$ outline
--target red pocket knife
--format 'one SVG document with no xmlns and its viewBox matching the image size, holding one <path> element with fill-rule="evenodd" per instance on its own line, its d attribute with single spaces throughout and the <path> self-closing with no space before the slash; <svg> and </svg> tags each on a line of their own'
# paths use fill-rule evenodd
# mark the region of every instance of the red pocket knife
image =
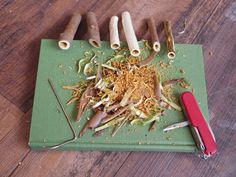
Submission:
<svg viewBox="0 0 236 177">
<path fill-rule="evenodd" d="M 198 147 L 202 153 L 202 157 L 206 159 L 207 158 L 211 156 L 217 152 L 217 147 L 214 135 L 210 127 L 206 121 L 202 113 L 194 96 L 191 92 L 187 91 L 181 95 L 181 101 L 184 109 L 183 109 L 188 120 L 188 121 L 183 122 L 171 125 L 164 129 L 163 131 L 167 131 L 175 129 L 184 127 L 188 125 L 190 125 L 194 139 Z"/>
</svg>

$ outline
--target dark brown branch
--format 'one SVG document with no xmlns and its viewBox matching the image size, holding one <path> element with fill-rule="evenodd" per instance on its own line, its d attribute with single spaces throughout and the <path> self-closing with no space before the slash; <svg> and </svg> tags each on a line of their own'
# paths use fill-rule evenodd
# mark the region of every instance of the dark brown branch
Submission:
<svg viewBox="0 0 236 177">
<path fill-rule="evenodd" d="M 63 33 L 60 34 L 59 40 L 58 44 L 60 48 L 65 50 L 70 48 L 70 44 L 74 37 L 78 27 L 81 21 L 81 14 L 77 12 L 75 13 L 74 13 L 66 27 Z"/>
<path fill-rule="evenodd" d="M 161 45 L 160 47 L 159 37 L 158 36 L 156 27 L 155 22 L 152 16 L 151 18 L 147 19 L 148 28 L 151 36 L 152 46 L 154 51 L 159 52 L 160 50 Z"/>
<path fill-rule="evenodd" d="M 129 107 L 129 105 L 124 107 L 123 107 L 117 110 L 114 114 L 110 115 L 103 119 L 102 119 L 101 123 L 105 123 L 108 122 L 118 116 L 125 112 Z"/>
<path fill-rule="evenodd" d="M 164 24 L 164 28 L 166 40 L 167 50 L 168 54 L 168 58 L 172 59 L 175 58 L 176 53 L 175 52 L 174 40 L 171 27 L 171 22 L 169 21 L 165 21 Z"/>
<path fill-rule="evenodd" d="M 82 137 L 84 133 L 85 133 L 88 128 L 93 129 L 95 128 L 100 124 L 101 120 L 107 116 L 107 113 L 103 111 L 99 111 L 99 109 L 94 115 L 86 124 L 80 132 L 79 135 L 79 137 Z"/>
<path fill-rule="evenodd" d="M 95 13 L 91 12 L 88 12 L 87 15 L 87 19 L 86 17 L 87 21 L 88 30 L 89 38 L 89 43 L 93 46 L 97 48 L 99 48 L 101 45 L 100 38 L 99 29 Z"/>
<path fill-rule="evenodd" d="M 137 64 L 137 65 L 142 66 L 146 65 L 152 61 L 156 56 L 158 53 L 155 51 L 154 51 L 150 54 L 152 55 L 149 55 L 146 59 L 141 61 L 138 63 Z"/>
<path fill-rule="evenodd" d="M 88 85 L 88 86 L 82 95 L 80 99 L 77 107 L 78 109 L 78 113 L 76 119 L 76 121 L 79 121 L 81 118 L 82 114 L 83 114 L 86 107 L 89 102 L 90 99 L 89 98 L 90 96 L 94 96 L 96 94 L 96 90 L 92 87 L 92 84 Z"/>
</svg>

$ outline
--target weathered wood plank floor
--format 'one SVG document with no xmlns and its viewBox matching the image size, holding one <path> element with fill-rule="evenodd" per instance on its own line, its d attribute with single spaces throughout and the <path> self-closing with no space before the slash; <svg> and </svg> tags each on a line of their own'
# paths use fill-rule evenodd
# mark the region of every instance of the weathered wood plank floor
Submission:
<svg viewBox="0 0 236 177">
<path fill-rule="evenodd" d="M 217 176 L 236 176 L 236 170 L 236 44 L 236 2 L 232 0 L 181 0 L 151 0 L 147 1 L 129 0 L 69 0 L 65 1 L 53 0 L 0 0 L 0 131 L 0 176 L 27 176 L 31 177 L 36 176 L 130 176 Z M 115 14 L 119 14 L 126 9 L 131 12 L 138 39 L 150 39 L 144 19 L 149 16 L 153 16 L 159 23 L 164 19 L 170 19 L 173 23 L 173 29 L 175 34 L 180 31 L 183 21 L 187 19 L 187 28 L 184 34 L 175 36 L 176 42 L 181 43 L 192 43 L 203 44 L 206 79 L 211 124 L 217 140 L 219 152 L 217 156 L 205 161 L 192 154 L 174 153 L 134 152 L 60 152 L 56 151 L 36 152 L 30 150 L 27 144 L 28 140 L 35 84 L 40 42 L 40 38 L 49 38 L 56 39 L 65 27 L 70 15 L 75 10 L 79 10 L 83 15 L 88 11 L 94 11 L 98 17 L 102 40 L 108 40 L 108 19 Z M 86 39 L 85 24 L 84 19 L 76 35 L 76 39 Z M 124 40 L 124 35 L 121 31 L 121 39 Z M 163 39 L 163 33 L 160 38 Z"/>
</svg>

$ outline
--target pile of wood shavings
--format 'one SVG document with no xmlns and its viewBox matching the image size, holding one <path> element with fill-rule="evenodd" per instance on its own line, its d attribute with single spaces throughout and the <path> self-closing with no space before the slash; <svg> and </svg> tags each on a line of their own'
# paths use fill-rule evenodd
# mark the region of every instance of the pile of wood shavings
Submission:
<svg viewBox="0 0 236 177">
<path fill-rule="evenodd" d="M 173 109 L 181 111 L 181 107 L 175 103 L 171 97 L 172 88 L 171 87 L 173 84 L 180 83 L 181 79 L 176 79 L 170 80 L 163 85 L 159 77 L 158 84 L 155 83 L 155 76 L 160 74 L 155 65 L 151 65 L 139 66 L 140 58 L 135 58 L 135 57 L 116 54 L 115 58 L 120 58 L 116 60 L 110 60 L 104 64 L 100 64 L 101 69 L 96 71 L 97 75 L 92 77 L 82 84 L 82 89 L 77 82 L 77 86 L 64 86 L 65 89 L 73 90 L 74 96 L 69 100 L 68 104 L 78 100 L 78 113 L 77 120 L 79 120 L 84 112 L 87 105 L 93 110 L 94 116 L 89 119 L 81 131 L 79 136 L 82 136 L 88 128 L 93 129 L 98 132 L 108 127 L 116 125 L 112 134 L 114 136 L 118 129 L 128 121 L 131 125 L 144 125 L 156 122 L 163 114 L 166 109 Z M 156 89 L 157 85 L 161 88 L 161 94 L 158 99 L 156 95 Z M 98 61 L 96 65 L 99 65 Z"/>
<path fill-rule="evenodd" d="M 121 101 L 121 100 L 128 89 L 132 91 L 130 98 L 129 97 L 130 102 L 138 102 L 142 100 L 141 104 L 138 105 L 138 108 L 143 111 L 147 113 L 147 111 L 144 107 L 144 103 L 146 99 L 155 97 L 153 76 L 155 73 L 155 67 L 153 66 L 149 66 L 137 67 L 136 65 L 139 61 L 139 60 L 135 58 L 131 58 L 126 61 L 127 62 L 123 62 L 115 61 L 117 62 L 112 62 L 112 66 L 119 69 L 121 71 L 117 73 L 112 72 L 107 69 L 103 72 L 108 74 L 104 78 L 110 80 L 113 84 L 113 91 L 107 93 L 107 97 L 108 95 L 112 101 Z M 103 91 L 102 95 L 106 94 Z"/>
</svg>

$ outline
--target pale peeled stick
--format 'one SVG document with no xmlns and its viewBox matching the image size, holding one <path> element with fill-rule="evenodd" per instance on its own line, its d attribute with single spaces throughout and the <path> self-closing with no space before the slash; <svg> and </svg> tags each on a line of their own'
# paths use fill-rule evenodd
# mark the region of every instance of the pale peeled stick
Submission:
<svg viewBox="0 0 236 177">
<path fill-rule="evenodd" d="M 138 43 L 133 27 L 130 14 L 130 13 L 126 11 L 122 13 L 122 23 L 125 35 L 128 45 L 131 55 L 135 56 L 135 57 L 139 56 L 141 52 L 139 47 Z"/>
<path fill-rule="evenodd" d="M 114 17 L 111 17 L 109 25 L 110 39 L 110 44 L 111 48 L 115 50 L 116 49 L 120 48 L 120 43 L 118 29 L 118 17 L 116 16 L 112 16 Z"/>
</svg>

